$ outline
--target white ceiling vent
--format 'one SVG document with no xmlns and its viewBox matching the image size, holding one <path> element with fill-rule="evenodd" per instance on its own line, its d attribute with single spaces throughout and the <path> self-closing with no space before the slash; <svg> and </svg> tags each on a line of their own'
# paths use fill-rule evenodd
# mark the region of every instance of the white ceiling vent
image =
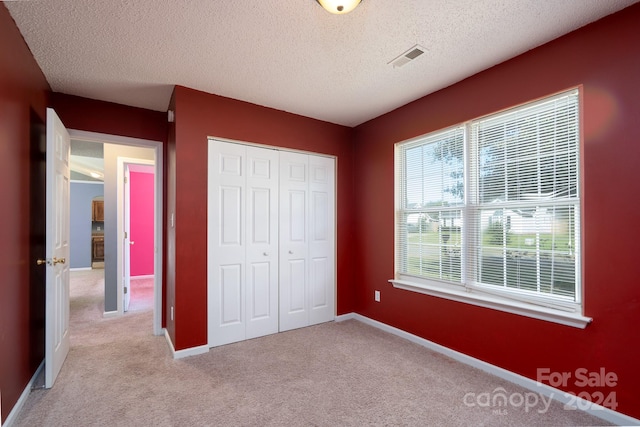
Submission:
<svg viewBox="0 0 640 427">
<path fill-rule="evenodd" d="M 388 63 L 392 64 L 394 68 L 398 68 L 403 66 L 423 54 L 427 50 L 419 45 L 415 45 L 408 50 L 403 53 Z"/>
</svg>

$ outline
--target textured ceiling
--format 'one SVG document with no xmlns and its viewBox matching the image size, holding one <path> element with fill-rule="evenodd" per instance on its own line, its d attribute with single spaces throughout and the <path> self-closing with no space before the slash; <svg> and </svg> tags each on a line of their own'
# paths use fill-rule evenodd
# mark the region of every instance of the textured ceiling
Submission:
<svg viewBox="0 0 640 427">
<path fill-rule="evenodd" d="M 33 0 L 5 2 L 54 91 L 166 112 L 173 85 L 180 85 L 339 124 L 354 126 L 449 85 L 634 3 L 639 0 L 364 0 L 356 10 L 346 15 L 331 15 L 312 0 L 240 0 L 236 1 L 188 0 Z M 417 44 L 427 49 L 424 54 L 399 69 L 388 63 Z"/>
</svg>

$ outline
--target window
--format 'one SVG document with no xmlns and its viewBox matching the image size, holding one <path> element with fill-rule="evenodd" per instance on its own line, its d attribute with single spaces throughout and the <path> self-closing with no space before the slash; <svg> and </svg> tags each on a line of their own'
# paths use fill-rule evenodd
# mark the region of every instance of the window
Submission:
<svg viewBox="0 0 640 427">
<path fill-rule="evenodd" d="M 568 92 L 398 144 L 396 148 L 396 276 L 392 283 L 397 287 L 585 328 L 590 319 L 582 316 L 580 254 L 579 99 L 577 90 Z"/>
</svg>

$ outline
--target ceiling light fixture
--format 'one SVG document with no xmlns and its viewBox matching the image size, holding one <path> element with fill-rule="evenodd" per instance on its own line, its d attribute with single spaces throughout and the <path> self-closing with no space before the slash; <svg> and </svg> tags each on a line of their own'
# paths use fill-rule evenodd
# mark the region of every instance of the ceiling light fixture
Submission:
<svg viewBox="0 0 640 427">
<path fill-rule="evenodd" d="M 324 9 L 333 14 L 345 14 L 350 12 L 356 8 L 362 0 L 316 0 Z"/>
</svg>

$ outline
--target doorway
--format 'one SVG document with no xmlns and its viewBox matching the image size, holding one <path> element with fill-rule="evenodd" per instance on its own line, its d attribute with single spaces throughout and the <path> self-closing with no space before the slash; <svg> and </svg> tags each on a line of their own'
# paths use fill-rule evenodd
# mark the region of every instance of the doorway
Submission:
<svg viewBox="0 0 640 427">
<path fill-rule="evenodd" d="M 153 305 L 154 272 L 154 250 L 155 246 L 154 229 L 154 192 L 155 165 L 154 160 L 137 159 L 124 157 L 117 157 L 117 200 L 118 224 L 117 228 L 118 248 L 122 249 L 121 254 L 122 258 L 121 269 L 123 288 L 122 296 L 123 300 L 123 312 L 128 312 L 132 307 L 135 311 Z"/>
<path fill-rule="evenodd" d="M 152 162 L 153 174 L 154 207 L 153 220 L 154 251 L 153 256 L 153 333 L 160 336 L 162 332 L 162 227 L 163 221 L 162 217 L 163 149 L 162 142 L 75 130 L 68 130 L 72 139 L 103 144 L 104 148 L 105 170 L 104 180 L 105 218 L 105 235 L 104 242 L 105 262 L 104 317 L 121 316 L 124 312 L 124 284 L 122 278 L 124 257 L 121 239 L 123 235 L 123 216 L 117 212 L 123 212 L 123 199 L 118 197 L 118 158 L 141 159 Z M 108 232 L 109 228 L 115 232 Z"/>
</svg>

